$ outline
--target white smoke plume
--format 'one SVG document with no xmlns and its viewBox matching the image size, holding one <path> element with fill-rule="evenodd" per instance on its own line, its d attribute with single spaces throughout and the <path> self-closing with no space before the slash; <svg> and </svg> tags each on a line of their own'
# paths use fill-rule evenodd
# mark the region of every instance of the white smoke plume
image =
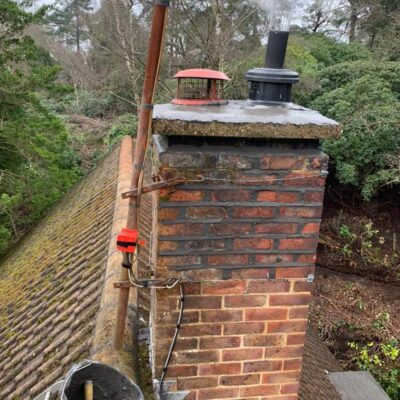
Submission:
<svg viewBox="0 0 400 400">
<path fill-rule="evenodd" d="M 271 28 L 276 29 L 289 29 L 290 25 L 295 21 L 298 13 L 298 8 L 300 4 L 300 0 L 252 0 L 257 4 L 269 14 L 271 21 Z"/>
</svg>

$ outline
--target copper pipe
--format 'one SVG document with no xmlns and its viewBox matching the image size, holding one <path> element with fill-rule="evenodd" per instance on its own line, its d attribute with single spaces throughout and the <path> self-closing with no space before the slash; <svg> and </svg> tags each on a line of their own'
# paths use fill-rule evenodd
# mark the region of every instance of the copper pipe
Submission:
<svg viewBox="0 0 400 400">
<path fill-rule="evenodd" d="M 143 170 L 145 157 L 151 128 L 152 112 L 156 83 L 157 84 L 163 48 L 164 36 L 167 20 L 167 12 L 169 4 L 168 0 L 155 0 L 153 8 L 152 24 L 144 82 L 137 136 L 135 145 L 133 173 L 132 180 L 132 190 L 138 189 L 143 177 Z M 119 294 L 114 345 L 115 350 L 121 350 L 123 342 L 129 298 L 129 288 L 121 288 Z M 130 198 L 129 204 L 130 208 L 127 226 L 128 229 L 137 229 L 138 225 L 138 210 L 140 197 L 136 198 Z M 120 280 L 125 281 L 129 279 L 127 268 L 122 268 Z M 137 277 L 137 265 L 133 265 L 133 272 Z"/>
</svg>

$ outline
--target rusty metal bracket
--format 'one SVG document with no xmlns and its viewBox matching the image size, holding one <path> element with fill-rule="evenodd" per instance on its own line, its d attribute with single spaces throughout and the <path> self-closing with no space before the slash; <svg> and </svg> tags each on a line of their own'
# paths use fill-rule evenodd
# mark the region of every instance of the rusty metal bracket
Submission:
<svg viewBox="0 0 400 400">
<path fill-rule="evenodd" d="M 113 284 L 114 288 L 118 289 L 125 288 L 129 288 L 133 287 L 133 286 L 130 281 L 118 281 L 120 282 L 116 282 Z"/>
<path fill-rule="evenodd" d="M 145 186 L 142 187 L 141 193 L 147 193 L 178 185 L 183 184 L 187 181 L 186 180 L 181 178 L 175 178 L 177 179 L 172 179 L 170 180 L 157 182 L 149 185 Z M 138 189 L 135 189 L 130 191 L 122 193 L 122 198 L 125 199 L 130 198 L 134 198 L 138 196 Z"/>
</svg>

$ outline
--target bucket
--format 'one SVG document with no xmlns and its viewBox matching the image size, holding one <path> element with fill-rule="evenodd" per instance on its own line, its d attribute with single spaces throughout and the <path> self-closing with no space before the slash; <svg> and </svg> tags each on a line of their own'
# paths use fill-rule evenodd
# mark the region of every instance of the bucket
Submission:
<svg viewBox="0 0 400 400">
<path fill-rule="evenodd" d="M 84 387 L 86 381 L 93 381 L 93 388 L 94 400 L 144 400 L 143 394 L 138 386 L 116 369 L 106 365 L 89 361 L 86 361 L 74 366 L 69 372 L 65 380 L 61 395 L 61 400 L 85 400 Z"/>
</svg>

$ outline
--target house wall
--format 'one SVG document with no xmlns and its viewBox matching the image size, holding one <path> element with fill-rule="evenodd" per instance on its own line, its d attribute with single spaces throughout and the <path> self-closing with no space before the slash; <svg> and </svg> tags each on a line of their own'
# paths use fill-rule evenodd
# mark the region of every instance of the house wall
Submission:
<svg viewBox="0 0 400 400">
<path fill-rule="evenodd" d="M 296 400 L 297 396 L 316 251 L 321 217 L 326 173 L 328 158 L 318 148 L 318 141 L 284 140 L 248 141 L 244 144 L 230 139 L 213 141 L 213 145 L 207 145 L 207 140 L 195 142 L 170 140 L 169 144 L 159 138 L 154 157 L 157 170 L 165 177 L 185 177 L 189 182 L 176 188 L 154 193 L 155 222 L 153 228 L 156 259 L 154 261 L 156 278 L 179 278 L 184 284 L 185 296 L 183 321 L 167 375 L 169 391 L 189 391 L 188 399 L 265 399 Z M 154 377 L 159 379 L 175 329 L 179 306 L 179 287 L 172 291 L 158 290 L 153 292 L 152 319 L 152 351 Z"/>
</svg>

